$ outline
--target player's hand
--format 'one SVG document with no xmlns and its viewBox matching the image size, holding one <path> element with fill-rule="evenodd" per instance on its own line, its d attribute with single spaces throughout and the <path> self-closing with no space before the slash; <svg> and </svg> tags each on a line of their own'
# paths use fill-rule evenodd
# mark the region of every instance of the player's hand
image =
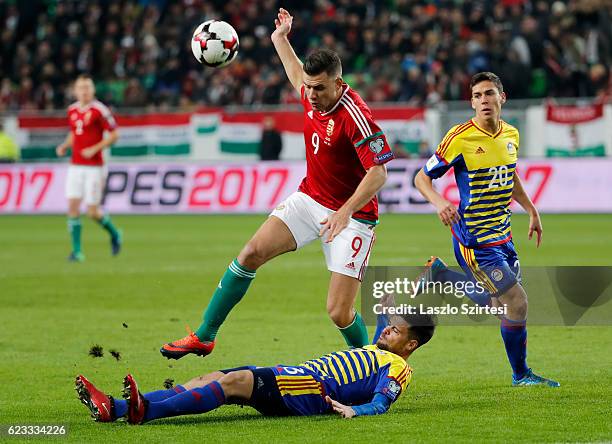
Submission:
<svg viewBox="0 0 612 444">
<path fill-rule="evenodd" d="M 98 151 L 98 148 L 94 147 L 90 147 L 83 149 L 81 152 L 82 157 L 86 158 L 84 159 L 89 159 L 93 157 Z"/>
<path fill-rule="evenodd" d="M 453 224 L 459 222 L 460 218 L 456 207 L 450 202 L 445 200 L 442 204 L 438 206 L 438 214 L 439 218 L 444 225 L 448 226 Z"/>
<path fill-rule="evenodd" d="M 338 413 L 344 418 L 351 418 L 356 415 L 354 410 L 349 406 L 344 405 L 332 399 L 328 396 L 326 396 L 326 402 L 330 405 L 334 412 Z"/>
<path fill-rule="evenodd" d="M 541 220 L 538 212 L 536 211 L 530 214 L 529 228 L 528 235 L 528 239 L 531 240 L 535 232 L 536 234 L 536 247 L 538 248 L 541 244 L 543 230 Z"/>
<path fill-rule="evenodd" d="M 332 214 L 328 217 L 321 221 L 322 228 L 320 229 L 319 236 L 322 237 L 327 233 L 328 234 L 327 238 L 326 243 L 331 243 L 337 235 L 338 235 L 348 226 L 350 219 L 350 214 L 346 213 L 342 210 L 338 210 L 338 211 Z"/>
<path fill-rule="evenodd" d="M 276 28 L 272 35 L 283 37 L 285 37 L 290 33 L 292 24 L 293 18 L 288 11 L 283 8 L 279 8 L 278 19 L 275 19 L 275 24 Z"/>
<path fill-rule="evenodd" d="M 67 146 L 63 145 L 58 145 L 56 148 L 56 153 L 57 157 L 62 157 L 66 155 L 68 148 Z"/>
</svg>

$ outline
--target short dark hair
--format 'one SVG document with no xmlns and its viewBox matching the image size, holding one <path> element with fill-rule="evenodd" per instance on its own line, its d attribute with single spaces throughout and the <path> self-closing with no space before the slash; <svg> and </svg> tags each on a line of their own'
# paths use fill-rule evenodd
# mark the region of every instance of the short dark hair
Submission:
<svg viewBox="0 0 612 444">
<path fill-rule="evenodd" d="M 409 324 L 408 331 L 409 339 L 415 339 L 418 343 L 417 348 L 427 343 L 432 337 L 434 333 L 436 324 L 436 319 L 433 315 L 422 313 L 416 314 L 405 314 L 401 316 Z"/>
<path fill-rule="evenodd" d="M 491 72 L 480 72 L 476 74 L 471 78 L 470 87 L 470 93 L 473 87 L 479 83 L 486 81 L 490 81 L 494 83 L 500 93 L 504 92 L 503 91 L 503 86 L 500 78 L 495 74 Z"/>
<path fill-rule="evenodd" d="M 342 75 L 342 70 L 341 61 L 339 56 L 335 51 L 328 49 L 317 49 L 308 55 L 305 60 L 303 67 L 305 73 L 311 76 L 315 76 L 324 72 L 330 76 L 335 75 Z"/>
</svg>

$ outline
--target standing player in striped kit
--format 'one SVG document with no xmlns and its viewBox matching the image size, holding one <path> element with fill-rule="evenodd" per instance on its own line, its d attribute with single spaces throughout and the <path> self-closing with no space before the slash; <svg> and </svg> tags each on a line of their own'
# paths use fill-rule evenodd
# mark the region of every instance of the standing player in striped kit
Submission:
<svg viewBox="0 0 612 444">
<path fill-rule="evenodd" d="M 415 178 L 415 184 L 423 196 L 436 207 L 441 221 L 451 229 L 456 259 L 466 274 L 450 271 L 439 258 L 432 257 L 428 263 L 433 281 L 450 282 L 474 281 L 481 284 L 486 291 L 468 292 L 467 296 L 480 305 L 506 306 L 507 311 L 501 320 L 501 334 L 513 373 L 512 386 L 540 386 L 559 387 L 560 383 L 534 374 L 527 364 L 527 295 L 521 283 L 519 259 L 512 240 L 510 203 L 515 199 L 529 214 L 529 239 L 536 234 L 536 246 L 541 245 L 542 225 L 538 211 L 526 192 L 516 171 L 519 146 L 519 131 L 501 119 L 501 107 L 506 101 L 502 83 L 498 76 L 488 71 L 475 74 L 471 81 L 471 104 L 476 114 L 473 118 L 449 131 L 434 154 Z M 447 173 L 453 167 L 460 198 L 458 209 L 433 188 L 433 181 Z"/>
<path fill-rule="evenodd" d="M 331 274 L 327 298 L 327 311 L 349 346 L 360 347 L 368 343 L 367 329 L 354 304 L 374 240 L 374 228 L 378 221 L 378 208 L 376 194 L 386 182 L 386 168 L 384 164 L 392 159 L 393 155 L 384 135 L 372 118 L 371 112 L 359 95 L 343 82 L 341 63 L 337 54 L 327 49 L 313 51 L 302 64 L 294 52 L 287 37 L 291 29 L 292 17 L 286 10 L 280 9 L 272 40 L 290 81 L 300 96 L 304 111 L 304 134 L 306 150 L 307 173 L 298 190 L 279 205 L 229 266 L 218 286 L 204 314 L 204 321 L 195 333 L 177 341 L 163 345 L 160 351 L 166 357 L 176 359 L 190 353 L 205 356 L 212 351 L 217 331 L 231 310 L 245 294 L 259 267 L 278 255 L 298 249 L 317 239 L 321 239 L 327 267 Z"/>
<path fill-rule="evenodd" d="M 68 226 L 71 236 L 72 250 L 68 260 L 81 263 L 85 258 L 81 250 L 81 232 L 80 209 L 82 201 L 85 201 L 88 215 L 110 234 L 111 254 L 116 256 L 121 250 L 121 234 L 112 223 L 109 215 L 103 213 L 100 207 L 106 178 L 106 172 L 102 151 L 113 144 L 118 138 L 117 126 L 115 120 L 107 107 L 95 98 L 95 88 L 92 78 L 87 75 L 81 75 L 76 79 L 74 88 L 77 101 L 68 108 L 68 116 L 70 131 L 65 141 L 56 148 L 58 157 L 64 156 L 68 148 L 72 147 L 71 163 L 69 167 L 66 182 L 66 196 L 68 200 Z M 104 137 L 104 131 L 108 131 L 108 136 Z"/>
</svg>

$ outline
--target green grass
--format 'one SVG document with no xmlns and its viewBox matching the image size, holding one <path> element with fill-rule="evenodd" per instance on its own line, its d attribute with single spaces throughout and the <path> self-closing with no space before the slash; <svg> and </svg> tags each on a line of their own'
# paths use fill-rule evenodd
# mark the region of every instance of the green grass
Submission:
<svg viewBox="0 0 612 444">
<path fill-rule="evenodd" d="M 0 216 L 0 424 L 67 423 L 71 442 L 123 442 L 372 442 L 489 441 L 520 442 L 612 441 L 612 427 L 610 422 L 612 329 L 608 327 L 556 327 L 532 326 L 529 331 L 529 363 L 538 372 L 562 381 L 561 389 L 509 388 L 510 374 L 498 327 L 440 327 L 430 344 L 417 351 L 409 360 L 415 372 L 412 385 L 385 416 L 343 420 L 334 416 L 276 419 L 262 417 L 251 409 L 228 406 L 205 415 L 168 419 L 133 428 L 124 423 L 95 424 L 76 398 L 72 381 L 80 371 L 105 389 L 119 396 L 122 377 L 132 371 L 144 391 L 159 389 L 167 377 L 179 382 L 219 368 L 250 364 L 296 363 L 345 346 L 324 311 L 328 273 L 318 244 L 276 259 L 260 270 L 249 293 L 221 329 L 217 350 L 206 359 L 187 357 L 179 361 L 166 361 L 157 352 L 162 342 L 183 336 L 185 323 L 197 327 L 203 309 L 223 270 L 265 217 L 261 216 L 116 216 L 115 221 L 125 231 L 126 249 L 119 258 L 110 258 L 106 235 L 91 222 L 84 222 L 85 264 L 70 264 L 65 261 L 69 248 L 64 217 Z M 526 240 L 527 219 L 519 215 L 514 218 L 515 240 L 523 265 L 612 265 L 612 215 L 545 215 L 544 245 L 538 250 Z M 371 263 L 375 265 L 418 265 L 433 252 L 454 263 L 448 233 L 432 216 L 384 215 Z M 101 360 L 87 356 L 91 344 L 100 343 L 107 352 Z M 121 351 L 122 361 L 116 361 L 107 353 L 111 348 Z"/>
</svg>

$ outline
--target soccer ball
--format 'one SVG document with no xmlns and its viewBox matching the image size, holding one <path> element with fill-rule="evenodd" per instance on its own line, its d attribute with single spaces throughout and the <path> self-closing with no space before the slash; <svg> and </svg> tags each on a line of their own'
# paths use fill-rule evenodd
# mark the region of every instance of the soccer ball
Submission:
<svg viewBox="0 0 612 444">
<path fill-rule="evenodd" d="M 226 66 L 232 62 L 237 54 L 239 46 L 238 36 L 234 28 L 229 24 L 223 21 L 209 20 L 199 25 L 194 31 L 191 43 L 192 52 L 197 60 L 204 65 L 217 68 Z"/>
</svg>

